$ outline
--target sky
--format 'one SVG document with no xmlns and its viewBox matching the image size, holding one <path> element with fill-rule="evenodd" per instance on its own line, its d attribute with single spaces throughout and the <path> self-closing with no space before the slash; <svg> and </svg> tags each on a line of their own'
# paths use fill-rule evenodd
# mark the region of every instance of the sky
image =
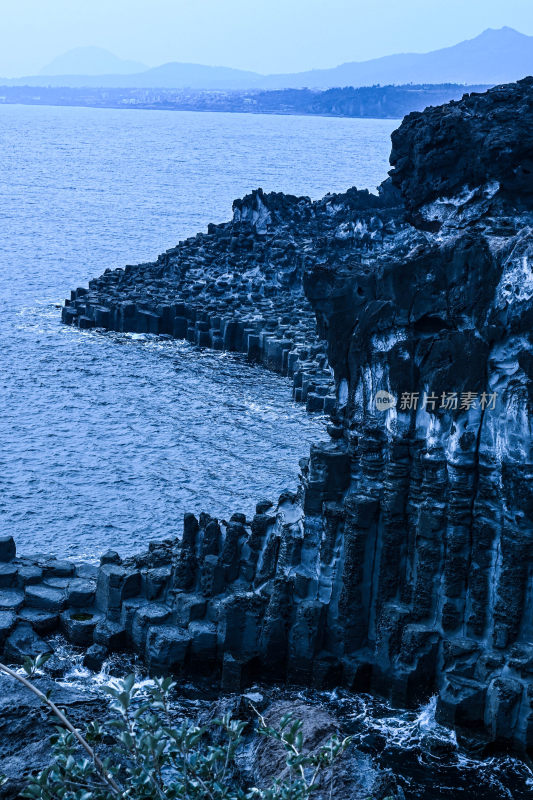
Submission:
<svg viewBox="0 0 533 800">
<path fill-rule="evenodd" d="M 497 28 L 506 25 L 533 36 L 533 0 L 1 0 L 0 47 L 0 76 L 7 77 L 35 74 L 55 57 L 74 47 L 91 45 L 106 48 L 122 58 L 137 60 L 152 66 L 171 61 L 178 61 L 227 66 L 267 73 L 303 71 L 308 69 L 332 67 L 344 62 L 362 60 L 400 52 L 425 52 L 472 38 L 488 27 Z"/>
</svg>

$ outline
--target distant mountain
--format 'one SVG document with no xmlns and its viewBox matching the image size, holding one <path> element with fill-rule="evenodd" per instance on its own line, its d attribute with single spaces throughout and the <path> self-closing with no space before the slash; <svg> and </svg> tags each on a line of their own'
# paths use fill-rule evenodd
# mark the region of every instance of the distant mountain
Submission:
<svg viewBox="0 0 533 800">
<path fill-rule="evenodd" d="M 260 85 L 263 76 L 253 72 L 224 67 L 214 67 L 188 63 L 171 62 L 151 69 L 140 75 L 128 76 L 131 81 L 143 81 L 139 84 L 134 82 L 129 83 L 128 87 L 153 88 L 181 88 L 204 89 L 237 89 L 254 88 Z"/>
<path fill-rule="evenodd" d="M 289 75 L 273 75 L 266 78 L 268 88 L 278 88 L 285 85 L 293 87 L 326 88 L 338 86 L 362 86 L 415 83 L 434 84 L 440 83 L 497 84 L 515 81 L 533 73 L 533 36 L 527 36 L 507 26 L 497 30 L 488 29 L 475 38 L 449 47 L 422 54 L 412 53 L 393 55 L 362 62 L 349 62 L 332 69 L 312 71 Z"/>
<path fill-rule="evenodd" d="M 60 75 L 41 75 L 10 79 L 0 78 L 0 84 L 19 86 L 23 85 L 34 86 L 81 88 L 148 88 L 177 89 L 181 88 L 200 89 L 242 89 L 260 87 L 264 77 L 257 73 L 224 67 L 216 67 L 187 63 L 170 62 L 157 67 L 133 74 L 122 74 L 114 73 L 94 75 L 90 74 L 65 73 Z"/>
<path fill-rule="evenodd" d="M 533 73 L 533 36 L 524 35 L 511 28 L 505 27 L 497 30 L 488 29 L 475 38 L 449 47 L 422 54 L 397 54 L 367 61 L 346 63 L 334 68 L 290 74 L 263 75 L 236 69 L 173 62 L 131 74 L 120 74 L 115 67 L 105 74 L 83 73 L 73 69 L 60 75 L 33 76 L 10 80 L 0 79 L 4 85 L 122 88 L 200 89 L 223 90 L 237 89 L 324 88 L 351 86 L 355 87 L 394 84 L 496 84 L 514 81 Z"/>
<path fill-rule="evenodd" d="M 122 75 L 145 72 L 148 67 L 140 62 L 121 59 L 106 49 L 95 47 L 79 47 L 70 50 L 54 59 L 41 70 L 39 75 L 46 76 L 76 75 L 97 76 L 109 74 Z"/>
</svg>

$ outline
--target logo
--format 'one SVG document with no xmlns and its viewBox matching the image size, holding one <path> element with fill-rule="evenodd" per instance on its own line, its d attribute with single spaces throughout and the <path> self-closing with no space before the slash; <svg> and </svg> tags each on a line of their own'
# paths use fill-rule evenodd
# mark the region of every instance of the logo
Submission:
<svg viewBox="0 0 533 800">
<path fill-rule="evenodd" d="M 396 398 L 386 390 L 379 390 L 375 396 L 375 404 L 378 411 L 386 411 L 390 408 L 396 405 Z"/>
</svg>

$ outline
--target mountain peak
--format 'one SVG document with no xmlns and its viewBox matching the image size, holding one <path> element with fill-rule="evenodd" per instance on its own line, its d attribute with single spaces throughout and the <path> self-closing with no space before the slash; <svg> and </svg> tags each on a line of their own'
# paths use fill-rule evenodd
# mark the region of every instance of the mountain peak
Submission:
<svg viewBox="0 0 533 800">
<path fill-rule="evenodd" d="M 526 35 L 509 26 L 503 26 L 499 28 L 487 28 L 474 39 L 492 38 L 499 39 L 507 38 L 505 39 L 518 38 L 522 39 L 527 38 L 531 38 Z"/>
<path fill-rule="evenodd" d="M 74 48 L 55 58 L 41 70 L 39 74 L 44 76 L 61 75 L 90 75 L 94 76 L 108 74 L 130 74 L 142 72 L 148 69 L 146 65 L 136 61 L 131 61 L 122 59 L 106 49 L 94 46 L 84 46 Z"/>
</svg>

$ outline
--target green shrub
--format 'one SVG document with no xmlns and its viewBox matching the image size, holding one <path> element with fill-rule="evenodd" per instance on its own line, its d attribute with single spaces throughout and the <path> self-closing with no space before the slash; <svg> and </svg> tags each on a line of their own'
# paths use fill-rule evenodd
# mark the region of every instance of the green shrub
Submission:
<svg viewBox="0 0 533 800">
<path fill-rule="evenodd" d="M 111 714 L 104 723 L 91 722 L 82 736 L 48 697 L 42 694 L 29 680 L 43 661 L 41 656 L 39 663 L 28 661 L 25 667 L 28 679 L 0 664 L 0 669 L 26 685 L 57 715 L 61 723 L 53 740 L 53 752 L 50 764 L 28 784 L 23 795 L 32 800 L 111 800 L 117 798 L 136 800 L 275 800 L 306 800 L 316 793 L 321 775 L 329 769 L 327 795 L 331 797 L 333 786 L 333 764 L 348 745 L 349 739 L 331 738 L 326 745 L 311 753 L 304 752 L 302 723 L 286 715 L 276 728 L 269 726 L 258 713 L 257 733 L 281 744 L 285 752 L 286 766 L 282 776 L 266 789 L 246 786 L 236 763 L 236 756 L 245 749 L 245 722 L 233 719 L 228 715 L 204 725 L 183 721 L 176 725 L 171 710 L 171 693 L 175 686 L 170 678 L 156 680 L 144 687 L 141 697 L 132 675 L 121 681 L 118 688 L 106 688 L 111 697 Z M 100 759 L 98 752 L 106 753 Z"/>
</svg>

